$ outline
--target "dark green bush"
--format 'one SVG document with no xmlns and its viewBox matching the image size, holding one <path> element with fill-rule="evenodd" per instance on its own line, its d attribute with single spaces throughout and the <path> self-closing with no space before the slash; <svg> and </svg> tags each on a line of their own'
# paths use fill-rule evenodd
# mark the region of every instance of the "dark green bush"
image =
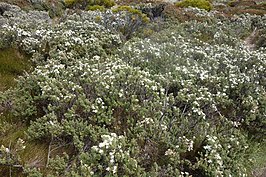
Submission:
<svg viewBox="0 0 266 177">
<path fill-rule="evenodd" d="M 183 0 L 185 1 L 177 2 L 176 5 L 178 7 L 196 7 L 202 9 L 206 9 L 204 10 L 210 11 L 212 8 L 212 6 L 210 2 L 206 0 Z"/>
</svg>

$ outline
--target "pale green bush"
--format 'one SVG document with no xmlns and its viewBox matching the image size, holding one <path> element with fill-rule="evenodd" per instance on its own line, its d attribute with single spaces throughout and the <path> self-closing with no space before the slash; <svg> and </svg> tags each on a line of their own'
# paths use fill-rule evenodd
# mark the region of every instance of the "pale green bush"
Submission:
<svg viewBox="0 0 266 177">
<path fill-rule="evenodd" d="M 20 44 L 24 50 L 34 53 L 32 60 L 37 64 L 34 70 L 18 79 L 18 84 L 14 89 L 4 92 L 0 103 L 8 101 L 12 104 L 11 114 L 29 125 L 27 131 L 28 139 L 48 141 L 52 144 L 60 143 L 62 150 L 69 148 L 74 150 L 70 153 L 52 154 L 47 159 L 47 174 L 57 176 L 190 176 L 245 176 L 249 173 L 246 169 L 250 159 L 249 136 L 256 136 L 259 141 L 263 138 L 265 122 L 265 51 L 261 50 L 252 51 L 244 45 L 239 35 L 252 29 L 252 19 L 257 19 L 261 24 L 260 28 L 264 29 L 264 18 L 248 16 L 236 17 L 234 24 L 229 20 L 219 20 L 211 13 L 196 11 L 196 15 L 208 17 L 210 21 L 206 22 L 193 21 L 174 25 L 144 39 L 136 38 L 122 42 L 119 28 L 129 24 L 132 16 L 122 10 L 115 13 L 108 10 L 104 12 L 94 11 L 71 15 L 61 22 L 53 26 L 46 25 L 32 29 L 27 24 L 7 25 L 3 30 L 14 37 L 14 44 Z M 41 175 L 42 171 L 33 167 L 28 168 L 26 163 L 22 170 L 29 175 Z M 201 36 L 207 33 L 214 36 L 205 42 Z M 6 160 L 6 155 L 0 157 L 1 161 Z M 5 151 L 5 146 L 1 151 Z"/>
</svg>

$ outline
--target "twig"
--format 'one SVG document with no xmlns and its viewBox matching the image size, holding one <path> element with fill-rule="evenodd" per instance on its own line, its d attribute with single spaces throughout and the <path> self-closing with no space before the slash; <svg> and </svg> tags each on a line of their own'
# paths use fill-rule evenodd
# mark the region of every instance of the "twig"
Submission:
<svg viewBox="0 0 266 177">
<path fill-rule="evenodd" d="M 47 157 L 46 166 L 47 168 L 49 164 L 49 160 L 51 152 L 51 147 L 53 140 L 53 134 L 51 137 L 51 140 L 49 144 Z"/>
<path fill-rule="evenodd" d="M 11 142 L 10 140 L 9 147 L 9 153 L 10 151 L 9 156 L 9 161 L 11 158 Z M 10 166 L 9 169 L 9 176 L 12 177 L 12 166 Z"/>
<path fill-rule="evenodd" d="M 0 166 L 6 166 L 11 167 L 9 166 L 16 168 L 23 168 L 23 166 L 22 165 L 14 164 L 1 164 L 0 162 Z"/>
<path fill-rule="evenodd" d="M 50 150 L 50 152 L 52 152 L 60 148 L 68 145 L 72 143 L 66 143 L 68 144 L 63 144 L 56 147 Z"/>
</svg>

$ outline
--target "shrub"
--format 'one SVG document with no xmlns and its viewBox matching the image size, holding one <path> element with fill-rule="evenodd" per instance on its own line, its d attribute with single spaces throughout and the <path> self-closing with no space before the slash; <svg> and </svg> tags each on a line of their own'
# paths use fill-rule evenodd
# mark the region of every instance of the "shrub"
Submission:
<svg viewBox="0 0 266 177">
<path fill-rule="evenodd" d="M 210 12 L 196 8 L 188 8 L 196 15 L 209 19 L 203 22 L 193 21 L 175 24 L 167 29 L 156 32 L 144 39 L 133 38 L 122 44 L 120 38 L 121 30 L 135 30 L 143 24 L 140 12 L 129 7 L 121 7 L 116 11 L 82 11 L 78 14 L 68 15 L 60 24 L 32 26 L 18 17 L 10 18 L 8 23 L 17 25 L 7 25 L 2 29 L 6 35 L 12 34 L 15 44 L 20 44 L 27 51 L 35 52 L 32 59 L 36 64 L 34 71 L 19 78 L 15 88 L 1 94 L 0 104 L 11 103 L 10 114 L 27 123 L 27 134 L 30 139 L 49 141 L 47 161 L 47 171 L 35 169 L 33 164 L 31 169 L 26 169 L 27 160 L 23 169 L 31 175 L 47 172 L 45 175 L 64 176 L 229 176 L 245 177 L 247 173 L 246 168 L 252 150 L 248 141 L 248 135 L 256 136 L 260 142 L 265 134 L 265 113 L 266 109 L 265 86 L 265 51 L 256 50 L 252 51 L 245 47 L 239 34 L 252 30 L 252 19 L 256 19 L 264 30 L 266 17 L 260 17 L 247 15 L 237 16 L 233 19 L 218 19 Z M 5 144 L 1 150 L 0 162 L 7 163 L 10 156 L 17 153 L 10 151 Z M 59 147 L 59 152 L 65 151 L 66 146 L 71 148 L 65 153 L 48 153 Z M 212 37 L 204 43 L 199 39 L 209 33 Z M 18 159 L 14 157 L 10 163 Z M 43 52 L 46 47 L 48 52 Z"/>
<path fill-rule="evenodd" d="M 114 0 L 88 0 L 88 5 L 91 6 L 97 5 L 102 6 L 106 7 L 104 8 L 109 8 L 115 5 L 115 4 Z"/>
<path fill-rule="evenodd" d="M 176 5 L 178 7 L 196 7 L 202 9 L 206 9 L 204 10 L 210 11 L 212 8 L 212 6 L 210 2 L 206 0 L 183 0 L 185 1 L 177 2 Z"/>
<path fill-rule="evenodd" d="M 149 19 L 146 14 L 142 13 L 143 12 L 137 9 L 135 9 L 129 6 L 121 6 L 117 7 L 118 8 L 111 10 L 115 13 L 117 13 L 121 11 L 126 11 L 130 13 L 138 16 L 142 18 L 141 19 L 145 22 L 149 22 Z"/>
<path fill-rule="evenodd" d="M 227 5 L 231 7 L 235 7 L 237 3 L 237 1 L 236 0 L 232 0 L 228 2 Z"/>
<path fill-rule="evenodd" d="M 128 23 L 126 23 L 122 26 L 119 27 L 119 31 L 127 38 L 125 39 L 129 39 L 132 35 L 135 32 L 143 25 L 149 22 L 150 19 L 148 18 L 146 14 L 142 13 L 140 10 L 132 8 L 133 7 L 127 6 L 120 6 L 112 10 L 112 12 L 120 15 L 123 16 L 125 15 L 125 21 Z"/>
<path fill-rule="evenodd" d="M 89 6 L 96 6 L 94 5 L 102 6 L 106 8 L 109 8 L 115 5 L 115 4 L 114 0 L 65 0 L 65 3 L 67 7 L 73 7 L 75 5 L 82 5 L 79 7 L 86 7 L 86 5 L 88 10 Z M 95 9 L 95 8 L 96 7 L 92 8 Z"/>
<path fill-rule="evenodd" d="M 78 0 L 66 0 L 64 1 L 67 7 L 69 7 L 75 4 Z"/>
<path fill-rule="evenodd" d="M 92 5 L 94 6 L 89 6 L 88 5 L 87 10 L 94 11 L 99 10 L 100 11 L 104 11 L 105 9 L 105 7 L 104 6 L 96 5 Z"/>
</svg>

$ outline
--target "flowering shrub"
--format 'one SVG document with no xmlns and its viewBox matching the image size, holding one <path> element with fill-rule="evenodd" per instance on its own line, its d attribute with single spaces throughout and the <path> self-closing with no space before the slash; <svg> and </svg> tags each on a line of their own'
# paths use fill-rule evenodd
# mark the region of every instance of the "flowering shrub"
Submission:
<svg viewBox="0 0 266 177">
<path fill-rule="evenodd" d="M 48 175 L 62 176 L 247 176 L 247 169 L 250 158 L 249 137 L 255 136 L 261 142 L 265 133 L 265 69 L 266 50 L 250 50 L 243 41 L 247 33 L 255 28 L 265 29 L 265 17 L 245 15 L 229 19 L 221 17 L 215 12 L 208 12 L 192 8 L 187 9 L 200 18 L 207 18 L 208 21 L 193 21 L 176 24 L 144 38 L 133 38 L 129 40 L 122 40 L 126 35 L 121 34 L 121 27 L 133 27 L 141 23 L 133 23 L 131 18 L 140 12 L 132 13 L 127 8 L 123 8 L 115 12 L 110 10 L 82 12 L 64 17 L 58 24 L 44 24 L 51 21 L 40 22 L 41 26 L 29 26 L 26 22 L 10 16 L 6 17 L 7 21 L 1 28 L 6 39 L 10 38 L 14 45 L 20 45 L 22 49 L 32 54 L 32 58 L 36 66 L 33 71 L 20 77 L 16 87 L 1 94 L 1 106 L 10 103 L 10 114 L 28 124 L 27 135 L 29 139 L 49 142 L 46 167 Z M 21 166 L 28 175 L 42 175 L 42 171 L 26 165 Z M 0 150 L 0 163 L 5 163 L 9 152 L 4 145 Z M 61 149 L 61 153 L 53 153 L 52 144 Z"/>
<path fill-rule="evenodd" d="M 0 164 L 3 164 L 9 166 L 15 166 L 19 167 L 21 166 L 20 152 L 24 150 L 27 147 L 24 145 L 25 141 L 24 140 L 19 138 L 16 143 L 12 148 L 11 145 L 8 147 L 6 147 L 2 145 L 0 148 Z"/>
</svg>

